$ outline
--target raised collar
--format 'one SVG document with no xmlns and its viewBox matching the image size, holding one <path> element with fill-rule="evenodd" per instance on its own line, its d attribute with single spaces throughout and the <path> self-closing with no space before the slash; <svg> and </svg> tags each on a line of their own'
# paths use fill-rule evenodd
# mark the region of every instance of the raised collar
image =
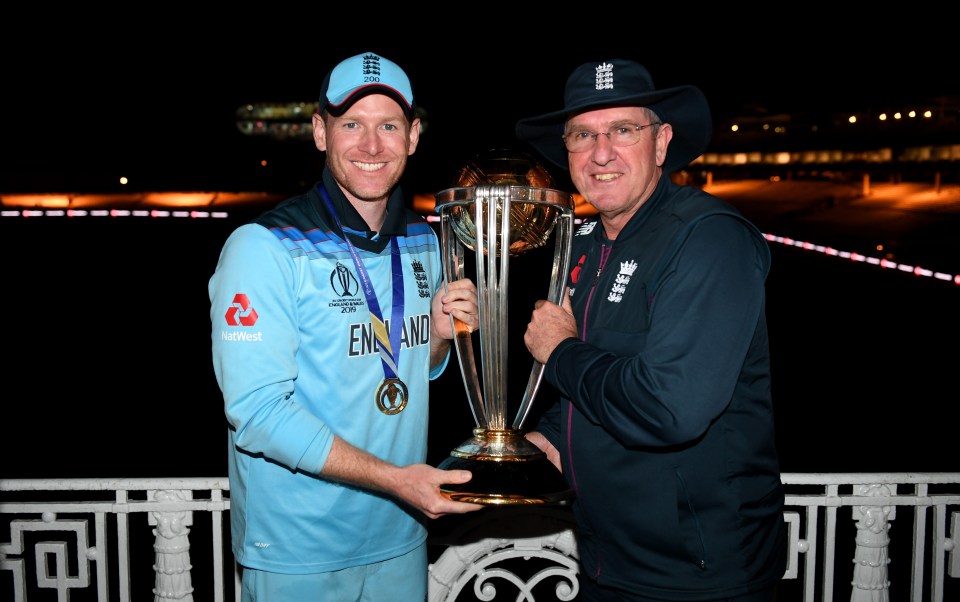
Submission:
<svg viewBox="0 0 960 602">
<path fill-rule="evenodd" d="M 340 222 L 344 228 L 360 233 L 366 233 L 366 238 L 373 238 L 377 233 L 372 231 L 350 202 L 346 198 L 344 194 L 334 179 L 329 169 L 325 167 L 323 171 L 322 181 Z M 391 192 L 387 204 L 387 214 L 384 222 L 379 232 L 379 238 L 388 240 L 390 236 L 402 236 L 406 235 L 405 198 L 403 192 L 398 184 Z M 343 234 L 342 230 L 336 227 L 336 220 L 328 216 L 331 227 Z M 322 201 L 319 209 L 324 216 L 328 213 Z"/>
</svg>

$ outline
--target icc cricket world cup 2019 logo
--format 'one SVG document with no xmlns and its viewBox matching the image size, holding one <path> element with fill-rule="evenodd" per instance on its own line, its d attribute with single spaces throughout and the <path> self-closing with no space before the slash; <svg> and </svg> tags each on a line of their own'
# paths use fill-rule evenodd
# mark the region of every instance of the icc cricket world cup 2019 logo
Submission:
<svg viewBox="0 0 960 602">
<path fill-rule="evenodd" d="M 334 291 L 341 297 L 352 297 L 359 291 L 359 284 L 356 278 L 347 267 L 338 262 L 335 268 L 330 275 L 330 283 Z"/>
</svg>

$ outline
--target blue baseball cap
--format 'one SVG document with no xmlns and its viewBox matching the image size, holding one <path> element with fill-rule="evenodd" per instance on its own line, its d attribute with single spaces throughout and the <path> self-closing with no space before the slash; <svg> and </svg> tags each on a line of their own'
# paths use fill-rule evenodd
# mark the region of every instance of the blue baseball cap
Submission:
<svg viewBox="0 0 960 602">
<path fill-rule="evenodd" d="M 318 111 L 327 111 L 336 116 L 342 115 L 354 102 L 370 94 L 384 94 L 394 99 L 401 107 L 408 118 L 413 119 L 415 112 L 414 96 L 409 79 L 404 71 L 395 63 L 375 53 L 366 52 L 344 60 L 337 65 L 325 76 L 321 88 Z"/>
</svg>

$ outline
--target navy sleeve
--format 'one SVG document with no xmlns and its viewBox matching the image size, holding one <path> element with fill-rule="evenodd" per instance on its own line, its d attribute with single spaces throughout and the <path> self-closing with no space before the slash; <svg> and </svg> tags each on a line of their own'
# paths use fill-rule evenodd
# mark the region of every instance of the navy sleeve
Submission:
<svg viewBox="0 0 960 602">
<path fill-rule="evenodd" d="M 545 410 L 538 421 L 536 427 L 530 430 L 537 431 L 544 435 L 551 444 L 558 449 L 560 449 L 560 405 L 559 401 L 555 401 Z"/>
</svg>

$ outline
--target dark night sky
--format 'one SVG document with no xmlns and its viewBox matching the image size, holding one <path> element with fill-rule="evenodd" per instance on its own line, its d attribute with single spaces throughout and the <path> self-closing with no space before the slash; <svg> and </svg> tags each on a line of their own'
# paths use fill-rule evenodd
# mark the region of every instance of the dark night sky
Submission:
<svg viewBox="0 0 960 602">
<path fill-rule="evenodd" d="M 74 28 L 71 16 L 61 16 L 59 23 L 7 19 L 8 28 L 20 35 L 2 41 L 5 56 L 0 105 L 5 122 L 0 147 L 0 192 L 51 182 L 70 189 L 81 183 L 107 192 L 121 172 L 148 184 L 215 182 L 223 189 L 243 187 L 245 171 L 254 169 L 266 150 L 235 129 L 234 110 L 247 102 L 315 100 L 324 73 L 342 58 L 371 49 L 401 64 L 412 78 L 418 103 L 429 111 L 430 125 L 411 164 L 412 172 L 439 181 L 475 152 L 515 143 L 513 129 L 516 119 L 560 108 L 564 80 L 576 65 L 616 57 L 631 57 L 648 66 L 658 87 L 691 83 L 704 89 L 716 117 L 768 112 L 839 111 L 960 93 L 956 67 L 946 19 L 907 14 L 839 18 L 805 3 L 803 15 L 709 15 L 686 9 L 686 21 L 651 7 L 640 17 L 620 14 L 566 18 L 567 24 L 546 24 L 543 14 L 503 13 L 486 4 L 480 14 L 431 28 L 427 16 L 375 18 L 363 15 L 337 16 L 312 8 L 281 16 L 244 15 L 212 19 L 166 13 L 136 18 L 90 19 L 83 28 Z M 272 145 L 278 162 L 319 158 L 311 144 Z"/>
<path fill-rule="evenodd" d="M 370 49 L 400 63 L 412 77 L 418 103 L 429 111 L 430 125 L 409 168 L 423 178 L 440 183 L 472 154 L 494 145 L 511 145 L 516 119 L 560 108 L 565 77 L 580 63 L 630 57 L 648 66 L 658 87 L 695 83 L 706 92 L 716 118 L 761 112 L 841 111 L 960 93 L 953 24 L 942 15 L 880 14 L 872 25 L 855 20 L 831 26 L 836 17 L 805 2 L 803 15 L 786 18 L 757 13 L 721 19 L 686 8 L 686 22 L 647 7 L 640 17 L 580 6 L 560 25 L 510 12 L 499 18 L 435 16 L 331 15 L 328 7 L 303 5 L 275 19 L 261 11 L 218 17 L 212 25 L 168 6 L 143 18 L 60 13 L 32 21 L 6 16 L 0 43 L 0 194 L 31 184 L 35 191 L 112 192 L 121 173 L 146 188 L 214 181 L 218 190 L 239 189 L 264 153 L 277 153 L 276 162 L 320 159 L 311 143 L 262 145 L 237 132 L 233 111 L 247 102 L 315 100 L 323 74 L 341 59 Z M 173 234 L 168 220 L 82 222 L 0 219 L 0 250 L 9 260 L 4 275 L 11 293 L 0 298 L 0 314 L 11 317 L 7 338 L 14 353 L 5 398 L 24 399 L 24 428 L 0 443 L 0 455 L 21 459 L 5 476 L 179 476 L 224 474 L 222 407 L 209 363 L 209 309 L 205 286 L 232 221 L 196 220 Z M 822 258 L 811 271 L 809 255 L 774 246 L 776 271 L 770 279 L 769 307 L 786 471 L 830 470 L 937 470 L 950 459 L 949 421 L 930 421 L 937 409 L 906 412 L 903 408 L 941 399 L 954 362 L 938 342 L 956 340 L 957 322 L 944 320 L 956 305 L 955 289 Z M 169 428 L 189 444 L 190 459 L 172 464 L 158 449 Z M 467 405 L 457 401 L 452 409 L 465 414 L 434 448 L 443 453 L 468 435 Z M 116 417 L 143 416 L 157 434 L 144 447 L 142 430 L 115 431 Z M 71 451 L 55 463 L 33 462 L 36 446 L 52 439 Z M 924 435 L 922 458 L 911 456 L 922 444 L 887 438 L 893 426 Z M 865 458 L 858 436 L 877 435 L 889 448 Z M 821 419 L 843 404 L 856 414 L 857 421 Z M 457 370 L 448 370 L 441 385 L 463 394 Z M 891 278 L 907 279 L 908 285 L 890 287 Z M 432 19 L 451 23 L 428 28 Z M 80 181 L 96 189 L 76 190 Z"/>
</svg>

